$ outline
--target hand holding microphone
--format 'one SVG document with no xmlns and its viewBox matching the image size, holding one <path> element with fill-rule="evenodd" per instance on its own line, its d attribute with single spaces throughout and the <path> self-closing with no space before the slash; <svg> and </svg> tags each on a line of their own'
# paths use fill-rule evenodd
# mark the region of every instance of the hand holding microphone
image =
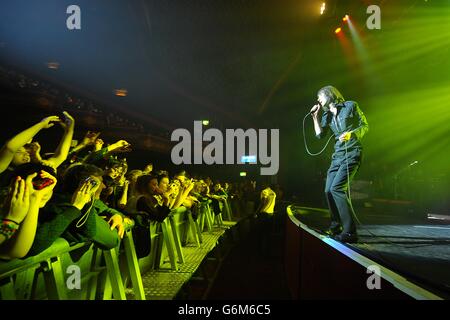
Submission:
<svg viewBox="0 0 450 320">
<path fill-rule="evenodd" d="M 317 117 L 321 107 L 320 103 L 319 102 L 315 105 L 314 105 L 310 111 L 311 116 L 316 117 Z"/>
</svg>

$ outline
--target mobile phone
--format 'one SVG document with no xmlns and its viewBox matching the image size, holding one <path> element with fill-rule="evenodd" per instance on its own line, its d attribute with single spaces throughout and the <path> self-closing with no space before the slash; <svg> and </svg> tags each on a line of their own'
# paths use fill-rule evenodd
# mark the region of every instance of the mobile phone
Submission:
<svg viewBox="0 0 450 320">
<path fill-rule="evenodd" d="M 49 178 L 41 178 L 39 177 L 32 180 L 32 183 L 35 190 L 40 190 L 54 183 L 54 180 Z"/>
<path fill-rule="evenodd" d="M 92 178 L 93 177 L 88 177 L 85 181 L 90 183 L 90 184 L 93 188 L 97 186 L 98 185 L 98 181 Z"/>
</svg>

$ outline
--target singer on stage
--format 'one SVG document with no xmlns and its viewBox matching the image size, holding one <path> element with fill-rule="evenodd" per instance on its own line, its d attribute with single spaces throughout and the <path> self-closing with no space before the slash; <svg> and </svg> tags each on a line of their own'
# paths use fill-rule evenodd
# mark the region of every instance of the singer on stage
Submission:
<svg viewBox="0 0 450 320">
<path fill-rule="evenodd" d="M 360 109 L 357 103 L 353 101 L 346 101 L 338 90 L 332 86 L 328 86 L 321 88 L 318 92 L 318 104 L 311 109 L 311 114 L 313 119 L 316 136 L 318 139 L 325 137 L 330 128 L 335 138 L 334 152 L 332 156 L 331 164 L 328 170 L 325 188 L 325 193 L 331 216 L 331 224 L 327 233 L 337 241 L 346 242 L 357 242 L 357 237 L 356 228 L 354 220 L 354 213 L 350 197 L 348 193 L 349 185 L 359 168 L 362 160 L 362 146 L 361 141 L 363 137 L 368 130 L 368 124 L 366 118 Z"/>
</svg>

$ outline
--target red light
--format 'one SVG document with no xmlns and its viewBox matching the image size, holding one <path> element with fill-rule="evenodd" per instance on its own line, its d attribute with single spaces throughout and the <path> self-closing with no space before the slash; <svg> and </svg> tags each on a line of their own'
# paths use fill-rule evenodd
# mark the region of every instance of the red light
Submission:
<svg viewBox="0 0 450 320">
<path fill-rule="evenodd" d="M 344 22 L 348 21 L 349 17 L 348 15 L 345 15 L 343 19 Z"/>
<path fill-rule="evenodd" d="M 341 32 L 342 30 L 340 27 L 336 29 L 335 32 L 337 34 Z"/>
</svg>

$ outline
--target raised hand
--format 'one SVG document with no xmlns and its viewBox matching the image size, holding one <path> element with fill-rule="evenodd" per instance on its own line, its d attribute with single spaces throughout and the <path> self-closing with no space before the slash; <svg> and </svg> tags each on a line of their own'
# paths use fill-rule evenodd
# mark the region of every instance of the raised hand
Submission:
<svg viewBox="0 0 450 320">
<path fill-rule="evenodd" d="M 98 138 L 97 138 L 94 143 L 94 144 L 96 148 L 97 149 L 101 149 L 104 143 L 104 141 L 102 139 Z"/>
<path fill-rule="evenodd" d="M 190 181 L 189 179 L 185 185 L 185 190 L 187 190 L 189 192 L 194 188 L 195 184 L 192 180 L 192 178 Z"/>
<path fill-rule="evenodd" d="M 131 181 L 127 180 L 126 179 L 123 175 L 119 181 L 119 185 L 125 187 L 123 188 L 128 188 L 130 183 L 130 182 Z"/>
<path fill-rule="evenodd" d="M 59 122 L 60 124 L 64 129 L 64 130 L 73 129 L 75 122 L 74 118 L 67 112 L 65 111 L 63 112 L 64 116 L 64 121 L 61 121 Z"/>
<path fill-rule="evenodd" d="M 97 140 L 102 140 L 97 138 L 100 134 L 100 132 L 87 131 L 87 132 L 84 137 L 81 143 L 81 144 L 86 145 L 91 145 L 97 142 Z"/>
<path fill-rule="evenodd" d="M 40 154 L 41 148 L 40 144 L 37 142 L 33 142 L 29 144 L 30 157 L 34 160 L 33 161 L 41 162 L 42 160 L 42 158 Z"/>
<path fill-rule="evenodd" d="M 27 214 L 29 209 L 30 203 L 30 187 L 32 191 L 32 185 L 27 184 L 25 180 L 20 177 L 17 177 L 14 184 L 11 197 L 10 208 L 6 218 L 15 222 L 19 224 L 23 221 Z M 36 177 L 37 173 L 35 173 L 27 177 L 30 181 L 35 177 Z"/>
<path fill-rule="evenodd" d="M 44 118 L 40 123 L 44 129 L 47 129 L 53 126 L 55 122 L 61 122 L 61 119 L 57 116 L 51 116 Z"/>
<path fill-rule="evenodd" d="M 118 147 L 124 147 L 130 145 L 127 141 L 123 140 L 118 140 L 120 141 L 117 141 L 114 145 Z"/>
<path fill-rule="evenodd" d="M 126 152 L 131 151 L 131 144 L 124 140 L 120 140 L 118 141 L 112 145 L 111 146 L 111 151 L 118 152 Z"/>
<path fill-rule="evenodd" d="M 71 200 L 72 205 L 80 210 L 82 210 L 85 205 L 90 201 L 91 201 L 94 191 L 95 193 L 95 188 L 93 184 L 92 184 L 88 181 L 84 181 L 78 188 L 74 193 L 72 197 L 72 202 Z"/>
<path fill-rule="evenodd" d="M 321 109 L 321 108 L 320 104 L 315 104 L 317 105 L 314 105 L 310 111 L 310 115 L 311 114 L 313 118 L 318 118 L 319 113 Z"/>
<path fill-rule="evenodd" d="M 31 196 L 36 198 L 40 201 L 44 198 L 46 194 L 54 189 L 57 183 L 57 180 L 54 176 L 47 172 L 42 170 L 39 174 L 40 178 L 45 179 L 49 179 L 53 181 L 53 183 L 51 183 L 39 190 L 37 190 L 33 188 L 31 190 Z M 28 176 L 26 180 L 27 185 L 29 185 L 32 187 L 32 182 L 30 178 L 30 176 Z"/>
</svg>

